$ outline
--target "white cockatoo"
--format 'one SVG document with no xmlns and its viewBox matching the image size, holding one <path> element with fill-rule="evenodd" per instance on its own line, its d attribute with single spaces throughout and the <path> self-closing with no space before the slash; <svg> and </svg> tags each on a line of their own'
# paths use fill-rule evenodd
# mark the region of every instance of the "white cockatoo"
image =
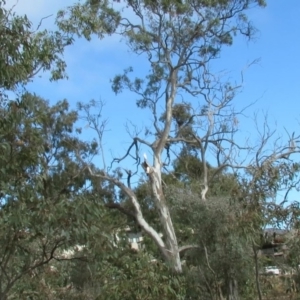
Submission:
<svg viewBox="0 0 300 300">
<path fill-rule="evenodd" d="M 145 170 L 148 175 L 150 171 L 150 168 L 147 161 L 147 156 L 145 152 L 143 156 L 144 158 L 144 163 L 142 164 L 144 169 Z"/>
</svg>

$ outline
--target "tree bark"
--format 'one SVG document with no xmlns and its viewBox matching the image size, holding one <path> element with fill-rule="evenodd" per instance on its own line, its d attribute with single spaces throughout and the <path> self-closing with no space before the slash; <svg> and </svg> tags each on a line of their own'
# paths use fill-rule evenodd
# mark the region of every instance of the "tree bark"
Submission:
<svg viewBox="0 0 300 300">
<path fill-rule="evenodd" d="M 254 242 L 252 246 L 253 248 L 255 264 L 255 278 L 257 291 L 258 295 L 258 299 L 261 300 L 262 300 L 262 295 L 260 286 L 259 277 L 259 271 L 258 260 L 257 249 L 255 247 Z"/>
<path fill-rule="evenodd" d="M 238 285 L 237 280 L 233 278 L 231 278 L 229 279 L 228 288 L 228 293 L 227 300 L 239 300 Z"/>
<path fill-rule="evenodd" d="M 182 273 L 182 266 L 180 258 L 180 254 L 176 235 L 170 213 L 163 191 L 161 177 L 161 167 L 158 159 L 154 159 L 154 167 L 149 166 L 148 162 L 145 160 L 143 164 L 143 167 L 149 178 L 154 199 L 156 207 L 158 211 L 161 225 L 162 225 L 164 232 L 164 236 L 166 243 L 167 262 L 169 266 L 174 272 L 178 273 Z"/>
</svg>

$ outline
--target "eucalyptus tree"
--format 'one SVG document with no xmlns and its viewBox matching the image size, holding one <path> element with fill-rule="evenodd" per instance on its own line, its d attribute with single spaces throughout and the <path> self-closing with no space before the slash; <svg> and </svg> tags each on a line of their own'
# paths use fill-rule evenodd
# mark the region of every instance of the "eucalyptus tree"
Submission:
<svg viewBox="0 0 300 300">
<path fill-rule="evenodd" d="M 68 34 L 76 34 L 91 40 L 93 33 L 102 38 L 106 32 L 120 34 L 126 41 L 131 51 L 138 55 L 144 55 L 150 69 L 144 78 L 133 78 L 130 73 L 134 70 L 130 67 L 112 80 L 112 88 L 118 94 L 124 89 L 130 90 L 137 98 L 136 105 L 142 109 L 149 109 L 152 114 L 152 123 L 147 129 L 145 138 L 133 134 L 131 146 L 122 158 L 115 158 L 114 162 L 121 162 L 130 156 L 140 163 L 140 156 L 135 154 L 141 145 L 148 148 L 152 156 L 152 163 L 145 157 L 141 165 L 148 177 L 152 196 L 163 232 L 163 238 L 149 223 L 144 216 L 136 194 L 132 188 L 108 170 L 97 172 L 93 166 L 88 166 L 91 175 L 98 177 L 115 185 L 130 199 L 133 210 L 129 212 L 124 210 L 120 203 L 115 203 L 113 207 L 133 216 L 141 228 L 153 239 L 168 265 L 176 272 L 182 272 L 180 253 L 187 246 L 178 244 L 177 237 L 163 189 L 162 170 L 165 164 L 164 157 L 169 158 L 170 148 L 181 143 L 194 145 L 198 147 L 203 165 L 203 174 L 200 181 L 202 201 L 206 201 L 210 177 L 207 170 L 207 152 L 210 146 L 214 148 L 218 165 L 216 172 L 223 169 L 229 162 L 230 152 L 226 153 L 225 148 L 231 151 L 236 145 L 232 137 L 237 127 L 236 113 L 230 109 L 230 105 L 239 87 L 223 81 L 210 71 L 209 63 L 219 57 L 222 47 L 232 45 L 235 36 L 240 34 L 248 38 L 252 37 L 254 30 L 245 13 L 254 6 L 265 6 L 265 2 L 252 0 L 204 1 L 195 0 L 183 1 L 120 1 L 121 10 L 115 9 L 110 1 L 93 1 L 75 4 L 67 10 L 58 13 L 57 25 Z M 95 126 L 99 136 L 102 138 L 101 126 Z M 189 117 L 175 118 L 183 112 Z M 128 180 L 134 172 L 128 172 Z M 228 144 L 223 148 L 222 143 Z"/>
<path fill-rule="evenodd" d="M 88 228 L 83 226 L 89 201 L 82 202 L 86 178 L 83 171 L 76 162 L 73 148 L 88 155 L 94 152 L 95 145 L 81 142 L 73 135 L 77 113 L 70 110 L 66 99 L 51 107 L 48 102 L 34 95 L 24 92 L 27 83 L 41 71 L 50 71 L 52 80 L 56 80 L 65 77 L 65 64 L 62 58 L 64 48 L 72 42 L 72 38 L 57 31 L 40 30 L 41 23 L 36 29 L 27 17 L 18 15 L 1 0 L 0 5 L 0 163 L 0 263 L 0 298 L 5 300 L 9 297 L 22 298 L 24 290 L 29 295 L 32 291 L 30 286 L 35 275 L 40 273 L 49 263 L 59 257 L 59 252 L 63 249 L 84 240 Z M 19 92 L 14 97 L 8 91 Z M 99 212 L 93 205 L 93 212 Z M 77 218 L 76 211 L 81 213 Z"/>
<path fill-rule="evenodd" d="M 1 43 L 0 62 L 0 169 L 0 299 L 31 297 L 30 298 L 50 297 L 64 287 L 70 272 L 57 273 L 55 283 L 49 274 L 54 260 L 58 271 L 64 270 L 56 264 L 62 264 L 74 259 L 81 260 L 84 265 L 92 256 L 81 253 L 74 258 L 66 259 L 61 256 L 63 250 L 78 244 L 87 244 L 91 252 L 97 248 L 97 254 L 103 250 L 112 247 L 112 230 L 100 229 L 99 218 L 105 222 L 105 229 L 109 227 L 108 215 L 102 215 L 101 203 L 93 201 L 93 197 L 86 182 L 88 175 L 76 162 L 76 153 L 83 153 L 86 157 L 95 153 L 95 143 L 88 144 L 80 141 L 75 135 L 74 124 L 77 120 L 77 112 L 69 110 L 69 105 L 65 99 L 52 106 L 46 101 L 34 95 L 24 92 L 27 83 L 32 80 L 40 71 L 50 71 L 52 81 L 65 77 L 65 63 L 62 59 L 63 48 L 72 42 L 72 38 L 58 32 L 40 31 L 40 25 L 34 30 L 30 21 L 26 16 L 20 16 L 14 13 L 14 8 L 7 8 L 4 1 L 0 1 L 0 39 Z M 7 91 L 18 91 L 20 95 L 13 98 Z M 80 130 L 75 131 L 78 136 Z"/>
<path fill-rule="evenodd" d="M 0 294 L 1 299 L 6 299 L 10 295 L 19 298 L 23 291 L 30 294 L 30 284 L 49 262 L 63 260 L 61 254 L 64 249 L 80 244 L 96 244 L 93 237 L 96 232 L 98 243 L 109 242 L 109 237 L 103 239 L 104 229 L 99 230 L 99 218 L 105 219 L 104 215 L 101 217 L 101 203 L 94 204 L 88 192 L 86 172 L 76 162 L 76 155 L 77 151 L 86 155 L 93 154 L 95 150 L 95 144 L 89 144 L 79 141 L 73 134 L 73 127 L 77 117 L 76 111 L 69 111 L 67 101 L 62 101 L 51 107 L 45 100 L 27 93 L 16 102 L 12 102 L 6 106 L 1 108 L 0 112 L 2 124 L 0 128 L 1 141 L 0 156 L 1 173 L 0 178 Z M 96 225 L 93 220 L 98 220 Z"/>
</svg>

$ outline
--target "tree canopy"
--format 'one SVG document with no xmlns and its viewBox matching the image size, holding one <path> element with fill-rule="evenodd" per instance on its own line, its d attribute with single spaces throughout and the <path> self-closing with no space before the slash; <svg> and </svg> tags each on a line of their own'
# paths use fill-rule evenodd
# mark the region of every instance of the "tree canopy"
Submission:
<svg viewBox="0 0 300 300">
<path fill-rule="evenodd" d="M 295 267 L 299 263 L 298 250 L 299 208 L 295 203 L 286 205 L 289 191 L 299 186 L 299 165 L 294 155 L 299 153 L 298 136 L 292 133 L 287 142 L 283 140 L 272 142 L 274 133 L 267 122 L 258 131 L 259 138 L 255 145 L 239 144 L 237 137 L 241 112 L 235 108 L 234 99 L 243 82 L 233 83 L 219 76 L 211 67 L 211 62 L 218 59 L 223 48 L 233 45 L 238 34 L 252 40 L 255 29 L 248 17 L 248 11 L 255 6 L 264 7 L 267 3 L 257 0 L 221 0 L 101 1 L 89 0 L 77 3 L 56 14 L 57 31 L 34 29 L 26 16 L 19 16 L 4 6 L 5 1 L 0 1 L 0 41 L 2 46 L 0 62 L 0 299 L 7 299 L 206 299 L 261 299 L 266 289 L 259 273 L 267 261 L 258 254 L 265 242 L 264 228 L 269 225 L 288 228 L 290 235 L 285 244 L 289 249 L 285 264 Z M 111 80 L 112 90 L 119 95 L 124 90 L 130 91 L 137 107 L 148 110 L 151 120 L 142 131 L 129 130 L 129 147 L 121 157 L 114 157 L 111 162 L 105 160 L 106 121 L 103 117 L 103 104 L 85 99 L 72 110 L 66 98 L 54 104 L 26 90 L 26 84 L 40 72 L 50 71 L 50 80 L 66 78 L 66 65 L 62 57 L 65 47 L 77 42 L 78 38 L 92 39 L 97 38 L 104 39 L 109 35 L 118 35 L 126 42 L 131 52 L 144 58 L 148 67 L 144 76 L 138 77 L 131 65 Z M 84 120 L 95 135 L 91 141 L 85 141 L 79 121 Z M 19 88 L 23 87 L 13 100 L 8 92 Z M 137 242 L 137 237 L 141 238 L 138 252 L 131 245 Z M 149 149 L 144 157 L 140 149 Z M 279 194 L 283 191 L 284 195 L 278 203 Z"/>
</svg>

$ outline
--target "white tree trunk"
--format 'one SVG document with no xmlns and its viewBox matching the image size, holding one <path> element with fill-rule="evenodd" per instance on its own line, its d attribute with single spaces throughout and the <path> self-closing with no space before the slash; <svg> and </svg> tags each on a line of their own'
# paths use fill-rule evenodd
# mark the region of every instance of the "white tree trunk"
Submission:
<svg viewBox="0 0 300 300">
<path fill-rule="evenodd" d="M 159 157 L 154 157 L 154 167 L 150 166 L 146 160 L 143 165 L 143 166 L 149 178 L 153 195 L 154 201 L 159 214 L 160 222 L 163 228 L 164 232 L 164 238 L 166 242 L 166 249 L 165 249 L 167 256 L 166 255 L 167 262 L 172 269 L 177 273 L 182 272 L 182 267 L 180 257 L 179 249 L 176 235 L 170 214 L 169 208 L 166 202 L 166 200 L 163 192 L 161 176 L 161 168 L 162 166 Z"/>
</svg>

